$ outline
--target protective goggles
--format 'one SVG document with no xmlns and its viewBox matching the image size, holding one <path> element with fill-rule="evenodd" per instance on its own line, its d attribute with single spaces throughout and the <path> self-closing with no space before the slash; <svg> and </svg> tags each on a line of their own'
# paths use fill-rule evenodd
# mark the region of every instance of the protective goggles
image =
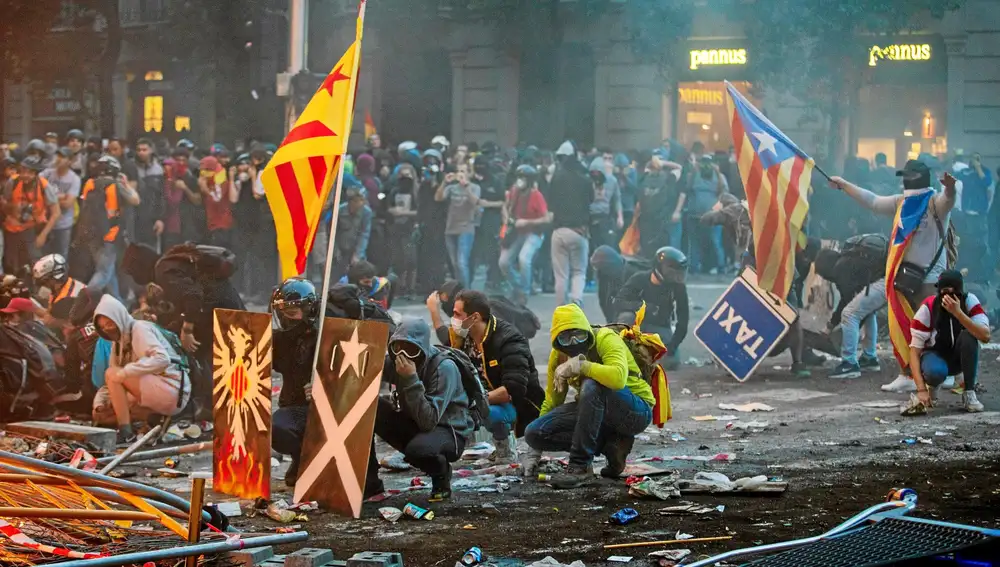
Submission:
<svg viewBox="0 0 1000 567">
<path fill-rule="evenodd" d="M 559 346 L 566 347 L 580 345 L 589 342 L 591 334 L 588 330 L 582 329 L 571 329 L 559 333 L 556 338 L 556 341 Z"/>
</svg>

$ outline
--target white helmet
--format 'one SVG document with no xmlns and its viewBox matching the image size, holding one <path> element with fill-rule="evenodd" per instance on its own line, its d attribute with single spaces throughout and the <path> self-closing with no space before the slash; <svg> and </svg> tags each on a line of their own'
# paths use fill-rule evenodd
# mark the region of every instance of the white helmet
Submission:
<svg viewBox="0 0 1000 567">
<path fill-rule="evenodd" d="M 43 257 L 34 264 L 32 271 L 32 276 L 36 281 L 53 280 L 59 281 L 64 279 L 68 273 L 68 267 L 66 259 L 62 255 L 56 254 L 51 254 Z"/>
<path fill-rule="evenodd" d="M 431 146 L 440 146 L 446 149 L 450 147 L 450 141 L 443 135 L 436 135 L 431 141 Z"/>
</svg>

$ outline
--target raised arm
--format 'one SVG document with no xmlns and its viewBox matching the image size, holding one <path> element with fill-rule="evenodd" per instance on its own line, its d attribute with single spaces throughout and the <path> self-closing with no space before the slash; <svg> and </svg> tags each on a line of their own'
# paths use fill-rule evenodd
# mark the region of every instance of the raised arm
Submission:
<svg viewBox="0 0 1000 567">
<path fill-rule="evenodd" d="M 830 186 L 837 189 L 840 189 L 862 206 L 871 211 L 877 214 L 885 216 L 891 216 L 895 215 L 900 195 L 894 196 L 879 196 L 871 192 L 845 180 L 839 176 L 830 177 Z"/>
</svg>

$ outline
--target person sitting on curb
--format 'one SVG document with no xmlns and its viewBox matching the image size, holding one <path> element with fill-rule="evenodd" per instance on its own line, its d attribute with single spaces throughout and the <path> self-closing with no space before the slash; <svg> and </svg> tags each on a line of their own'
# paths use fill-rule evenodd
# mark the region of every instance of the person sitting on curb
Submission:
<svg viewBox="0 0 1000 567">
<path fill-rule="evenodd" d="M 509 464 L 515 457 L 508 442 L 510 430 L 515 430 L 516 437 L 522 437 L 527 426 L 537 418 L 545 395 L 538 381 L 538 374 L 528 341 L 513 325 L 493 315 L 488 297 L 482 292 L 466 289 L 457 294 L 453 307 L 451 347 L 464 351 L 476 365 L 487 392 L 490 412 L 488 424 L 496 446 L 494 460 L 501 464 Z"/>
<path fill-rule="evenodd" d="M 911 320 L 910 364 L 913 378 L 917 388 L 916 394 L 911 394 L 910 403 L 901 411 L 902 415 L 917 415 L 925 413 L 933 404 L 933 394 L 949 376 L 962 372 L 965 382 L 963 401 L 965 410 L 972 413 L 982 412 L 985 406 L 977 400 L 976 389 L 981 344 L 990 340 L 990 323 L 984 310 L 975 294 L 964 292 L 964 281 L 961 272 L 948 270 L 942 273 L 937 282 L 937 294 L 925 299 Z"/>
<path fill-rule="evenodd" d="M 378 397 L 374 433 L 404 455 L 406 461 L 431 477 L 433 502 L 448 499 L 451 495 L 452 464 L 462 456 L 467 438 L 473 435 L 475 425 L 470 409 L 470 402 L 459 368 L 446 351 L 430 345 L 431 329 L 423 319 L 405 317 L 391 337 L 383 370 L 383 381 L 396 387 L 394 400 Z M 366 483 L 381 485 L 378 475 L 379 465 L 373 438 Z"/>
<path fill-rule="evenodd" d="M 645 430 L 651 422 L 655 399 L 649 384 L 642 378 L 639 368 L 623 339 L 611 328 L 593 328 L 581 308 L 575 304 L 559 306 L 554 310 L 551 336 L 553 349 L 549 357 L 546 394 L 540 417 L 527 427 L 525 437 L 532 450 L 522 462 L 526 477 L 535 473 L 542 451 L 569 451 L 569 469 L 552 480 L 553 487 L 560 489 L 576 488 L 589 482 L 593 478 L 592 462 L 596 454 L 603 453 L 607 458 L 607 466 L 601 470 L 601 477 L 617 478 L 623 471 L 636 435 Z M 568 385 L 578 391 L 574 402 L 565 403 Z"/>
<path fill-rule="evenodd" d="M 113 343 L 110 364 L 105 375 L 105 384 L 98 392 L 94 400 L 93 419 L 96 424 L 105 425 L 114 423 L 118 426 L 118 443 L 133 442 L 134 436 L 131 425 L 132 418 L 154 414 L 170 416 L 180 413 L 187 403 L 191 392 L 191 385 L 180 365 L 180 353 L 175 351 L 153 322 L 135 320 L 122 303 L 110 295 L 104 295 L 96 307 L 93 321 L 99 336 Z"/>
</svg>

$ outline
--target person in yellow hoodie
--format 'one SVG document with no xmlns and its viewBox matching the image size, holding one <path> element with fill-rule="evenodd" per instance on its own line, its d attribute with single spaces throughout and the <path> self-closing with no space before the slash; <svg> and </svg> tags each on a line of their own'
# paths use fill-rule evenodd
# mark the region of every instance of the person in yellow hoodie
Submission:
<svg viewBox="0 0 1000 567">
<path fill-rule="evenodd" d="M 650 385 L 641 377 L 639 368 L 624 341 L 614 330 L 606 328 L 593 329 L 581 308 L 576 303 L 557 307 L 553 315 L 551 334 L 553 350 L 549 356 L 546 393 L 539 418 L 530 424 L 524 434 L 531 450 L 522 463 L 526 477 L 533 475 L 543 451 L 569 451 L 569 466 L 566 472 L 555 477 L 551 483 L 557 489 L 577 488 L 593 479 L 592 461 L 597 453 L 604 453 L 608 464 L 601 472 L 602 477 L 617 478 L 622 472 L 636 435 L 644 431 L 652 421 L 652 411 L 655 401 Z M 565 403 L 569 386 L 576 391 L 576 401 Z"/>
</svg>

